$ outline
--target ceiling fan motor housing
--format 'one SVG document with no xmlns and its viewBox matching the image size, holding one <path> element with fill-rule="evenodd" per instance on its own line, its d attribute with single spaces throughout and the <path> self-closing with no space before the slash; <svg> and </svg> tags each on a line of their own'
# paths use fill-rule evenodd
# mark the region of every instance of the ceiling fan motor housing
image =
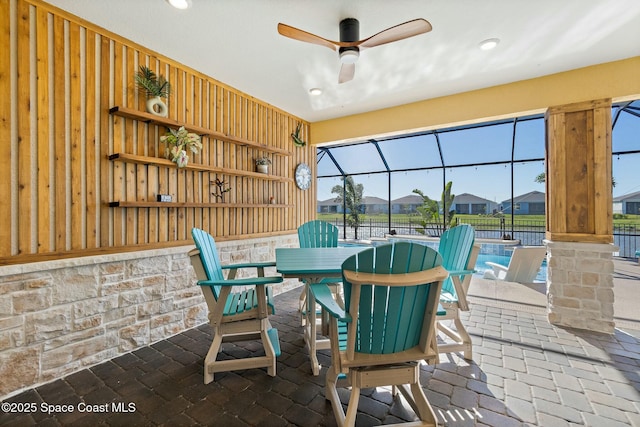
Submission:
<svg viewBox="0 0 640 427">
<path fill-rule="evenodd" d="M 341 21 L 339 25 L 340 33 L 340 42 L 355 42 L 359 40 L 359 21 L 354 18 L 346 18 Z M 359 55 L 359 47 L 340 47 L 339 52 L 342 63 L 355 63 Z"/>
</svg>

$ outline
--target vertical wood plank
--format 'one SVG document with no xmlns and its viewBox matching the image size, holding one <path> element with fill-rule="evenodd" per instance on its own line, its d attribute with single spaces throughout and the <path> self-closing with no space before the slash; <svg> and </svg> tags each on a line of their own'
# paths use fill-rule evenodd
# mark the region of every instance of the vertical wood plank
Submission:
<svg viewBox="0 0 640 427">
<path fill-rule="evenodd" d="M 10 32 L 11 26 L 11 19 L 16 18 L 10 14 L 10 5 L 8 1 L 2 1 L 0 4 L 0 93 L 5 94 L 5 98 L 0 104 L 0 137 L 4 140 L 6 144 L 12 144 L 10 122 L 11 124 L 11 106 L 15 100 L 8 95 L 11 93 L 11 69 L 12 65 L 10 60 L 12 48 L 10 42 L 11 36 Z M 12 243 L 11 231 L 13 227 L 17 227 L 20 225 L 12 223 L 12 203 L 7 203 L 10 199 L 11 189 L 11 181 L 10 177 L 11 165 L 11 155 L 0 156 L 0 171 L 3 171 L 0 181 L 0 194 L 5 195 L 5 202 L 0 204 L 0 218 L 4 218 L 6 227 L 0 227 L 0 255 L 8 256 L 13 255 L 11 249 L 11 241 Z"/>
<path fill-rule="evenodd" d="M 38 137 L 38 217 L 38 253 L 46 253 L 55 249 L 55 243 L 51 237 L 51 213 L 53 209 L 51 197 L 50 155 L 51 131 L 49 124 L 50 118 L 49 92 L 51 88 L 49 82 L 50 75 L 49 70 L 50 63 L 49 52 L 49 14 L 41 8 L 37 9 L 37 23 L 36 27 L 37 37 L 36 53 L 37 57 L 37 74 L 43 78 L 37 78 L 37 105 L 38 117 L 37 121 Z"/>
<path fill-rule="evenodd" d="M 31 184 L 31 149 L 30 145 L 31 131 L 31 107 L 30 91 L 31 83 L 31 73 L 36 71 L 30 69 L 30 45 L 31 41 L 30 26 L 30 7 L 27 3 L 19 2 L 18 10 L 17 30 L 18 34 L 17 77 L 17 118 L 18 150 L 17 155 L 18 159 L 18 210 L 20 214 L 17 219 L 18 231 L 18 254 L 31 254 L 31 221 L 33 213 L 31 207 L 31 194 L 33 190 Z"/>
<path fill-rule="evenodd" d="M 123 73 L 121 79 L 116 81 L 116 85 L 120 85 L 124 95 L 126 106 L 134 106 L 137 99 L 135 93 L 133 82 L 133 76 L 137 70 L 136 67 L 136 51 L 132 48 L 125 45 L 123 57 Z M 126 222 L 124 232 L 124 240 L 126 245 L 139 244 L 138 227 L 138 208 L 126 209 Z M 130 163 L 126 163 L 124 180 L 125 186 L 125 200 L 137 200 L 137 165 Z M 137 135 L 137 121 L 131 120 L 125 120 L 124 138 L 125 152 L 130 153 L 135 153 L 137 143 L 136 139 Z"/>
<path fill-rule="evenodd" d="M 124 56 L 126 47 L 116 41 L 113 46 L 112 68 L 113 77 L 111 80 L 111 89 L 113 100 L 113 105 L 127 105 L 122 82 L 125 79 L 123 69 L 125 62 Z M 120 162 L 113 162 L 112 166 L 113 172 L 112 184 L 113 188 L 112 194 L 113 200 L 126 200 L 125 173 L 126 165 Z M 126 244 L 126 240 L 125 236 L 126 230 L 126 213 L 121 209 L 115 209 L 113 213 L 113 223 L 112 240 L 114 246 L 122 246 Z M 113 119 L 113 153 L 126 152 L 125 143 L 125 123 L 127 119 L 116 116 Z"/>
<path fill-rule="evenodd" d="M 98 193 L 99 189 L 98 183 L 99 179 L 98 173 L 99 167 L 97 163 L 99 159 L 99 131 L 96 126 L 99 122 L 99 108 L 96 108 L 98 96 L 97 70 L 96 57 L 96 45 L 98 41 L 94 31 L 86 30 L 86 57 L 85 66 L 86 70 L 85 133 L 86 152 L 85 156 L 86 202 L 86 237 L 85 248 L 97 248 L 97 227 L 99 203 Z"/>
<path fill-rule="evenodd" d="M 99 63 L 96 69 L 99 93 L 99 99 L 97 103 L 99 107 L 98 115 L 100 124 L 99 139 L 96 144 L 99 151 L 99 164 L 100 170 L 96 170 L 96 177 L 99 181 L 100 196 L 96 198 L 100 201 L 99 214 L 99 225 L 100 235 L 97 241 L 101 247 L 108 247 L 113 245 L 113 223 L 114 209 L 108 208 L 108 202 L 114 200 L 113 193 L 114 162 L 107 161 L 107 155 L 114 153 L 113 140 L 109 138 L 113 130 L 113 117 L 107 113 L 111 105 L 111 77 L 113 66 L 111 51 L 113 45 L 110 39 L 100 36 L 99 44 L 100 48 Z"/>
<path fill-rule="evenodd" d="M 613 235 L 613 205 L 609 201 L 612 194 L 612 164 L 611 159 L 612 147 L 611 132 L 612 126 L 610 108 L 599 108 L 595 110 L 593 130 L 595 130 L 594 139 L 596 148 L 594 158 L 594 171 L 595 175 L 594 180 L 595 185 L 594 196 L 594 205 L 601 208 L 602 214 L 595 217 L 595 233 L 599 235 Z"/>
<path fill-rule="evenodd" d="M 85 142 L 81 139 L 84 126 L 84 117 L 81 82 L 82 71 L 80 62 L 85 53 L 81 52 L 80 29 L 78 25 L 70 22 L 68 28 L 69 68 L 68 72 L 69 88 L 69 149 L 70 173 L 70 199 L 68 203 L 71 207 L 70 217 L 71 231 L 71 249 L 82 249 L 84 245 L 83 238 L 84 211 L 83 206 L 84 193 L 83 182 L 86 171 L 83 165 L 84 161 L 83 157 Z"/>
</svg>

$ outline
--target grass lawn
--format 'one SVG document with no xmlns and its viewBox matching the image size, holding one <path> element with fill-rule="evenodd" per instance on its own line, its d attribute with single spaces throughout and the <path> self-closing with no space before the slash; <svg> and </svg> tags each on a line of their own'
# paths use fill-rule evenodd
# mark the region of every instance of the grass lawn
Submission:
<svg viewBox="0 0 640 427">
<path fill-rule="evenodd" d="M 499 227 L 503 218 L 504 225 L 508 226 L 511 225 L 511 214 L 504 215 L 502 219 L 498 217 L 463 214 L 457 214 L 456 216 L 462 223 L 481 223 L 486 226 L 494 226 Z M 538 225 L 545 226 L 545 215 L 514 215 L 514 224 Z M 640 215 L 635 215 L 627 214 L 625 215 L 615 215 L 613 220 L 614 226 L 627 225 L 631 225 L 640 226 Z M 407 223 L 410 221 L 413 223 L 419 223 L 421 216 L 408 214 L 391 214 L 391 222 L 398 222 Z M 388 218 L 387 214 L 362 214 L 362 224 L 368 221 L 377 222 L 386 222 Z M 341 222 L 343 218 L 343 214 L 337 213 L 318 213 L 317 218 L 323 220 L 332 222 L 337 220 Z"/>
</svg>

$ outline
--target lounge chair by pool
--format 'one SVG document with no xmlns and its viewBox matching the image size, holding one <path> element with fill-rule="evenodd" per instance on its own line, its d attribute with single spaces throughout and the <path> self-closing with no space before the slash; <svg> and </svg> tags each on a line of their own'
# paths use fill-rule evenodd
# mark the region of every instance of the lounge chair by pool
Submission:
<svg viewBox="0 0 640 427">
<path fill-rule="evenodd" d="M 487 270 L 484 275 L 484 278 L 501 280 L 520 283 L 533 283 L 534 280 L 541 266 L 546 254 L 546 247 L 542 246 L 523 246 L 521 247 L 515 247 L 508 266 L 506 267 L 497 263 L 489 262 L 485 263 L 493 269 Z"/>
</svg>

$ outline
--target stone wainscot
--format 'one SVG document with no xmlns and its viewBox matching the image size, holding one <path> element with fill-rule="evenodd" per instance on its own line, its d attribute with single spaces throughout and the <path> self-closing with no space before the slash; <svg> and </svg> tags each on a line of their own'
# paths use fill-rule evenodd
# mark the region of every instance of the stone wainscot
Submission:
<svg viewBox="0 0 640 427">
<path fill-rule="evenodd" d="M 148 345 L 207 322 L 207 308 L 187 255 L 193 245 L 175 248 L 96 256 L 0 267 L 0 379 L 0 401 L 25 389 L 39 385 Z M 275 247 L 295 247 L 299 243 L 296 235 L 284 236 L 216 243 L 223 264 L 275 260 Z M 300 285 L 297 281 L 288 280 L 274 288 L 274 295 Z M 277 274 L 274 269 L 268 269 L 266 274 Z M 256 275 L 254 271 L 245 273 Z"/>
</svg>

